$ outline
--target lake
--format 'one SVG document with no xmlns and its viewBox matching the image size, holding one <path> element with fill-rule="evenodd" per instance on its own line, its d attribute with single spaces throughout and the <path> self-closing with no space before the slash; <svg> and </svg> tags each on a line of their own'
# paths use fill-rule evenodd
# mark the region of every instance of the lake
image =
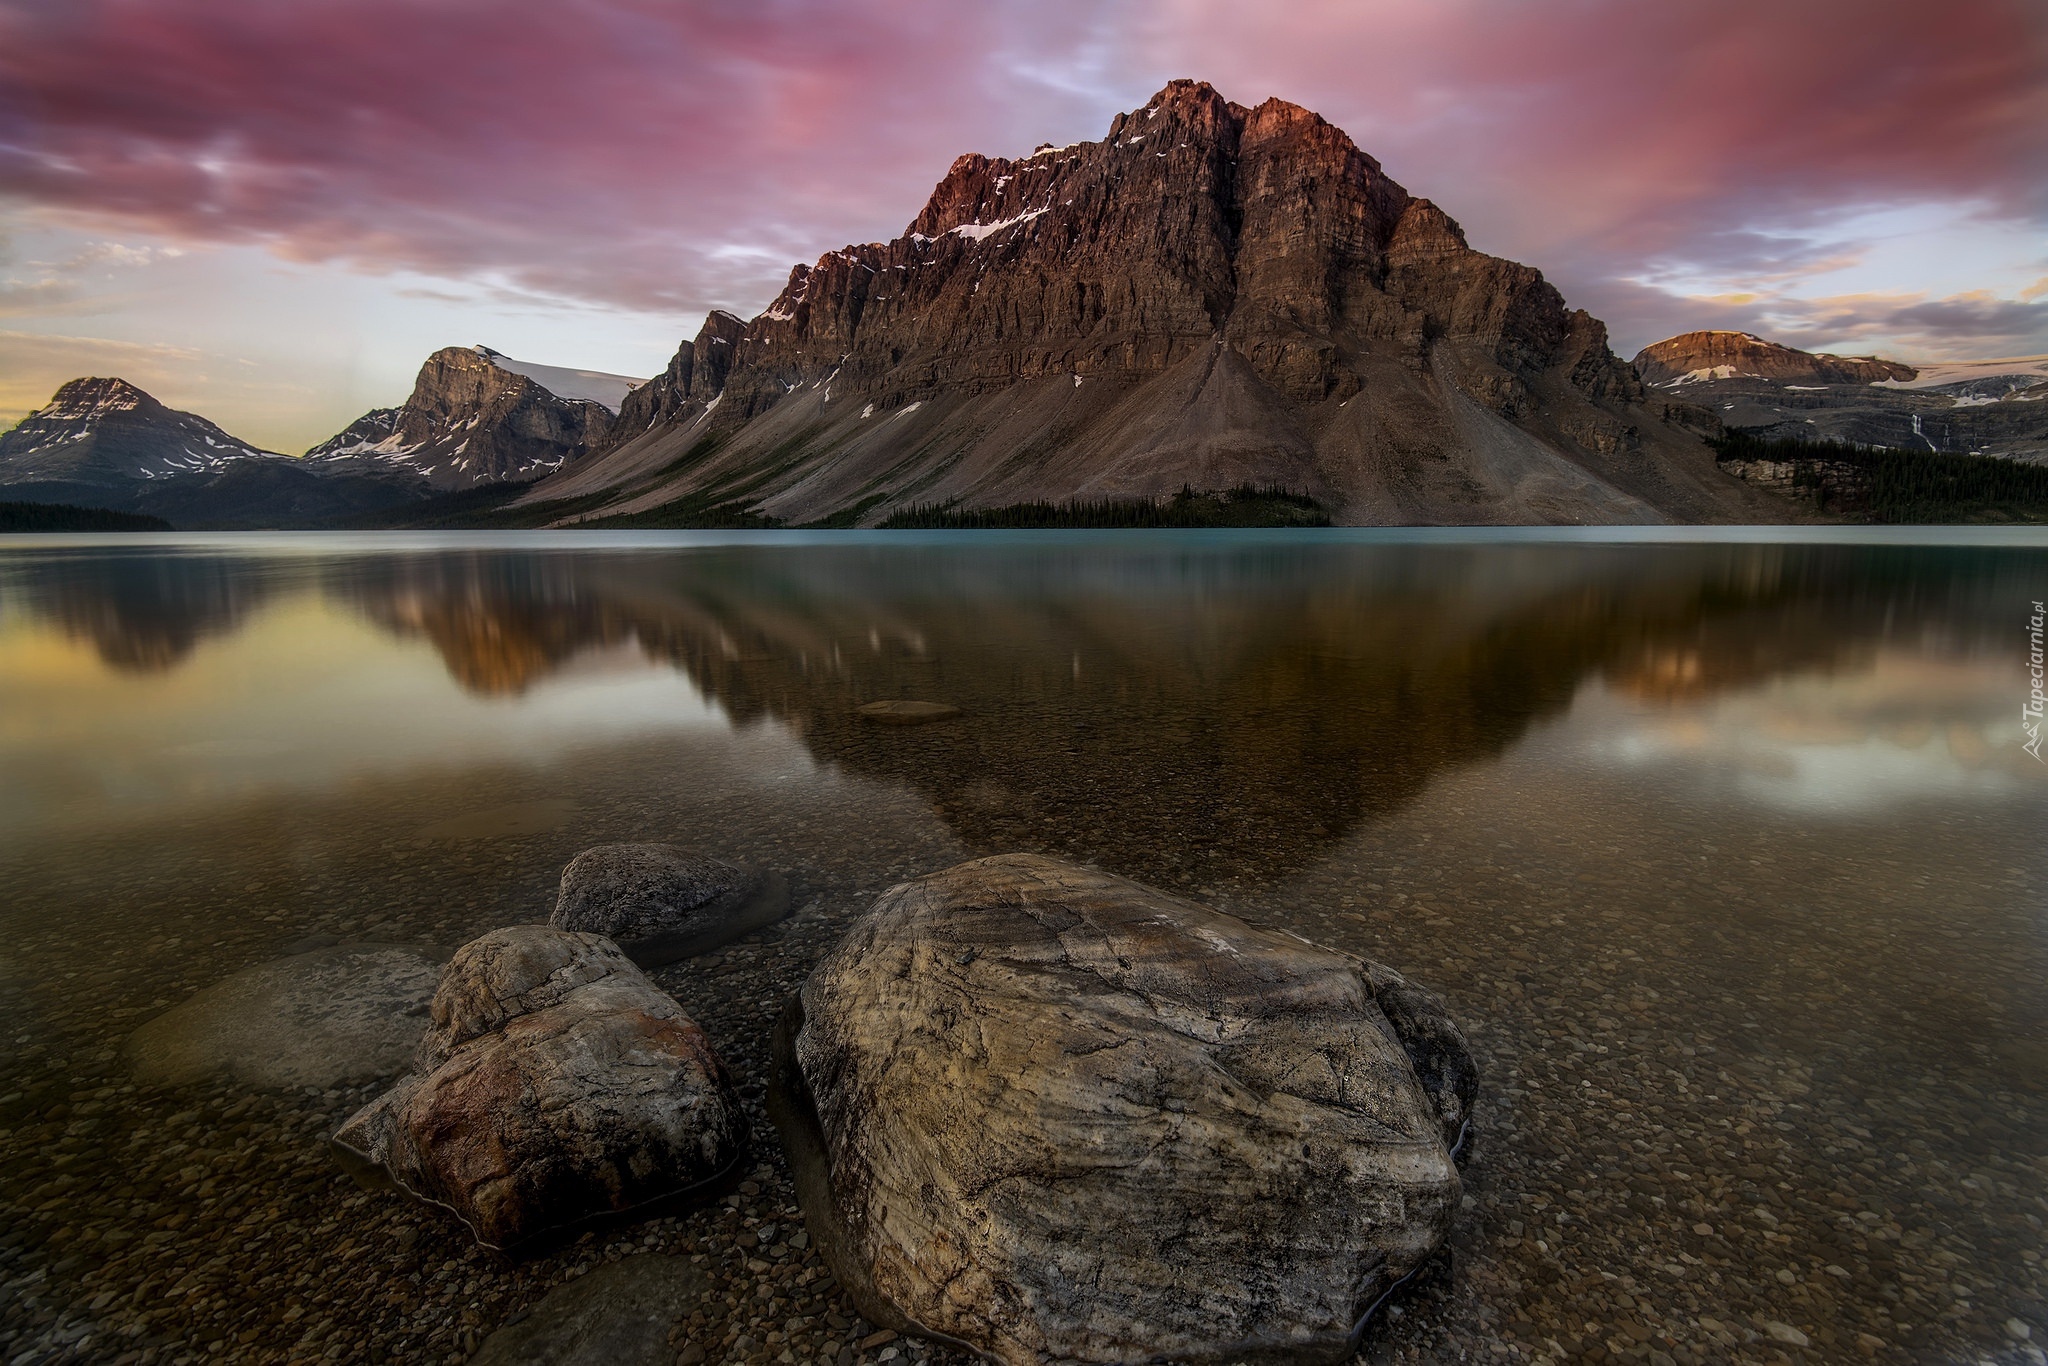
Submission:
<svg viewBox="0 0 2048 1366">
<path fill-rule="evenodd" d="M 1026 849 L 1076 859 L 1389 964 L 1445 995 L 1480 1057 L 1481 1090 L 1452 1267 L 1394 1308 L 1367 1340 L 1370 1360 L 2043 1362 L 2048 1171 L 2048 768 L 2024 750 L 2030 615 L 2048 591 L 2048 543 L 2035 531 L 1389 531 L 1149 533 L 718 533 L 0 538 L 0 1355 L 9 1360 L 457 1360 L 555 1284 L 629 1248 L 698 1257 L 724 1290 L 691 1327 L 713 1361 L 923 1360 L 921 1344 L 879 1345 L 803 1255 L 729 1257 L 735 1233 L 793 1226 L 787 1177 L 758 1106 L 766 1033 L 788 990 L 883 887 L 976 855 Z M 502 1264 L 430 1212 L 346 1182 L 323 1138 L 379 1087 L 290 1088 L 138 1079 L 123 1047 L 137 1027 L 233 972 L 324 942 L 454 946 L 493 926 L 546 918 L 563 863 L 592 843 L 668 839 L 785 871 L 797 913 L 740 946 L 657 972 L 746 1082 L 761 1164 L 735 1200 Z M 887 698 L 949 702 L 963 715 L 920 727 L 874 725 L 855 708 Z"/>
</svg>

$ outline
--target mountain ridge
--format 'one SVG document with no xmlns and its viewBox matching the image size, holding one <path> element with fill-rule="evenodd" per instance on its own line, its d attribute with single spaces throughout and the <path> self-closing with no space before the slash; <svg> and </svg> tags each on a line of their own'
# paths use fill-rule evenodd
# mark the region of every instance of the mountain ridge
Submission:
<svg viewBox="0 0 2048 1366">
<path fill-rule="evenodd" d="M 482 345 L 446 348 L 427 358 L 405 406 L 372 410 L 300 457 L 267 451 L 231 436 L 203 417 L 170 408 L 124 378 L 86 377 L 66 382 L 52 400 L 0 435 L 0 490 L 9 498 L 52 505 L 79 504 L 165 518 L 184 526 L 306 526 L 370 516 L 443 493 L 530 481 L 581 455 L 591 438 L 609 432 L 614 412 L 597 398 L 560 397 L 534 376 L 622 402 L 634 383 L 626 376 L 516 361 Z"/>
<path fill-rule="evenodd" d="M 794 523 L 851 516 L 869 526 L 913 504 L 975 509 L 1022 502 L 1148 497 L 1250 484 L 1309 494 L 1351 522 L 1754 521 L 1769 508 L 1717 470 L 1694 430 L 1712 417 L 1648 398 L 1635 372 L 1609 351 L 1604 324 L 1566 303 L 1537 269 L 1475 251 L 1447 213 L 1406 191 L 1326 119 L 1280 100 L 1237 106 L 1200 81 L 1178 81 L 1112 123 L 1106 138 L 1015 158 L 958 157 L 899 238 L 849 246 L 793 268 L 784 290 L 752 321 L 715 313 L 662 374 L 626 398 L 614 435 L 522 497 L 524 507 L 568 504 L 562 524 L 683 505 L 732 507 Z"/>
<path fill-rule="evenodd" d="M 1747 332 L 1724 330 L 1702 330 L 1680 334 L 1645 348 L 1633 359 L 1632 366 L 1648 386 L 1671 389 L 1717 379 L 1754 378 L 1785 382 L 1800 380 L 1822 384 L 1851 384 L 1914 380 L 1918 372 L 1914 366 L 1873 356 L 1843 356 L 1826 353 L 1811 353 L 1774 343 Z"/>
<path fill-rule="evenodd" d="M 2048 456 L 2048 356 L 1913 365 L 1872 356 L 1848 357 L 1802 351 L 1742 332 L 1698 331 L 1672 337 L 1640 351 L 1632 363 L 1651 390 L 1707 407 L 1728 431 L 1768 441 L 1844 442 L 1857 446 L 1955 454 L 1989 455 L 2038 463 Z"/>
<path fill-rule="evenodd" d="M 485 484 L 533 479 L 573 461 L 610 434 L 616 413 L 601 401 L 557 394 L 528 371 L 561 376 L 588 392 L 598 389 L 591 378 L 623 382 L 625 377 L 513 361 L 486 346 L 437 349 L 422 365 L 406 403 L 395 409 L 375 409 L 307 452 L 307 459 L 358 472 L 385 468 L 413 475 L 437 492 L 469 489 Z"/>
<path fill-rule="evenodd" d="M 93 376 L 70 380 L 60 386 L 49 402 L 0 435 L 0 463 L 14 481 L 66 481 L 91 486 L 201 472 L 239 458 L 278 458 L 276 454 L 237 439 L 200 415 L 172 409 L 124 378 Z"/>
</svg>

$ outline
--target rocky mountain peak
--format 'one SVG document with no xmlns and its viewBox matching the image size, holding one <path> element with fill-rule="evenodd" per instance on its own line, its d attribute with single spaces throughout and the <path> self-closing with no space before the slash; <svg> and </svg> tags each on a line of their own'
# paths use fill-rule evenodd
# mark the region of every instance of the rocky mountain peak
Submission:
<svg viewBox="0 0 2048 1366">
<path fill-rule="evenodd" d="M 47 404 L 0 437 L 0 484 L 50 483 L 124 491 L 132 482 L 219 469 L 232 460 L 268 455 L 197 415 L 168 408 L 139 387 L 119 377 L 85 377 L 65 382 Z"/>
<path fill-rule="evenodd" d="M 515 362 L 485 345 L 444 347 L 426 358 L 407 402 L 398 410 L 375 410 L 307 453 L 309 458 L 397 469 L 423 477 L 436 489 L 460 489 L 487 483 L 534 478 L 575 459 L 612 430 L 612 411 L 601 401 L 558 394 L 556 388 L 600 388 L 608 380 L 623 401 L 634 382 L 623 377 Z M 544 374 L 554 387 L 533 377 Z"/>
<path fill-rule="evenodd" d="M 911 501 L 973 507 L 1037 499 L 1156 497 L 1251 482 L 1309 493 L 1349 520 L 1645 519 L 1660 499 L 1674 508 L 1712 505 L 1726 486 L 1694 435 L 1673 431 L 1688 472 L 1676 477 L 1643 454 L 1663 442 L 1635 374 L 1613 356 L 1599 321 L 1568 308 L 1538 270 L 1474 251 L 1450 215 L 1409 193 L 1327 119 L 1282 99 L 1235 105 L 1203 81 L 1179 80 L 1113 120 L 1101 141 L 1041 146 L 1019 159 L 972 152 L 955 159 L 900 238 L 848 246 L 792 268 L 782 292 L 743 328 L 715 316 L 657 380 L 628 396 L 610 448 L 532 496 L 584 497 L 614 488 L 625 512 L 659 505 L 664 497 L 739 498 L 770 515 L 801 520 L 858 506 L 868 521 Z M 1462 472 L 1479 450 L 1491 473 Z"/>
<path fill-rule="evenodd" d="M 1729 330 L 1702 330 L 1678 335 L 1645 347 L 1632 362 L 1646 384 L 1671 390 L 1695 384 L 1741 379 L 1819 385 L 1911 381 L 1918 373 L 1913 366 L 1872 356 L 1851 357 L 1807 352 L 1769 341 L 1746 332 Z"/>
<path fill-rule="evenodd" d="M 156 404 L 156 400 L 137 386 L 119 377 L 82 377 L 65 382 L 57 391 L 50 402 L 41 412 L 46 418 L 66 417 L 100 411 L 136 409 L 146 404 Z"/>
</svg>

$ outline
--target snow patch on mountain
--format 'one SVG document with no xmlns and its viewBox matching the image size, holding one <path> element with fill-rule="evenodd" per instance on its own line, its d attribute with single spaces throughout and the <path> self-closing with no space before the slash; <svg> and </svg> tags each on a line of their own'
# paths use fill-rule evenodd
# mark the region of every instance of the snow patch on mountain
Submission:
<svg viewBox="0 0 2048 1366">
<path fill-rule="evenodd" d="M 627 393 L 647 381 L 643 379 L 592 370 L 552 366 L 513 359 L 479 343 L 474 351 L 498 368 L 528 378 L 560 398 L 598 403 L 616 416 Z"/>
<path fill-rule="evenodd" d="M 1875 382 L 1878 387 L 1910 389 L 1927 389 L 2010 376 L 2035 376 L 2035 382 L 2048 381 L 2048 354 L 2025 357 L 1939 362 L 1933 362 L 1918 366 L 1916 378 L 1907 381 L 1887 380 Z"/>
</svg>

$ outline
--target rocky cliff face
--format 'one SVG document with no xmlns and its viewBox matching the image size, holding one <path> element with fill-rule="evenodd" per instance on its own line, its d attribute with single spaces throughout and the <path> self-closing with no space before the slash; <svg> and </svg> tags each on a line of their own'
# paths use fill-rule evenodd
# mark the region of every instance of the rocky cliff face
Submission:
<svg viewBox="0 0 2048 1366">
<path fill-rule="evenodd" d="M 126 497 L 136 483 L 218 471 L 237 459 L 268 458 L 268 453 L 232 437 L 203 417 L 169 408 L 124 379 L 95 377 L 70 380 L 59 389 L 51 402 L 0 436 L 0 485 L 67 484 Z"/>
<path fill-rule="evenodd" d="M 750 508 L 795 522 L 858 510 L 867 523 L 910 504 L 992 507 L 1030 499 L 1146 497 L 1253 482 L 1313 494 L 1344 520 L 1489 522 L 1710 520 L 1756 514 L 1753 497 L 1716 472 L 1697 438 L 1663 423 L 1593 317 L 1570 309 L 1537 270 L 1476 252 L 1441 208 L 1410 195 L 1334 126 L 1278 99 L 1245 109 L 1198 82 L 1180 81 L 1112 124 L 1106 139 L 1009 158 L 959 158 L 899 239 L 845 248 L 793 270 L 785 291 L 751 323 L 717 314 L 663 376 L 629 398 L 611 446 L 536 490 L 533 501 L 609 494 L 608 512 L 642 512 L 679 498 Z"/>
<path fill-rule="evenodd" d="M 487 347 L 444 348 L 426 359 L 407 404 L 397 410 L 374 410 L 307 453 L 310 460 L 356 468 L 388 468 L 418 475 L 436 490 L 452 490 L 508 480 L 530 479 L 559 469 L 610 434 L 614 414 L 599 401 L 560 396 Z"/>
<path fill-rule="evenodd" d="M 1697 331 L 1666 339 L 1640 351 L 1632 364 L 1646 385 L 1670 389 L 1705 382 L 1743 378 L 1820 385 L 1851 384 L 1914 380 L 1918 372 L 1911 366 L 1874 357 L 1851 357 L 1810 353 L 1773 343 L 1741 331 Z"/>
</svg>

